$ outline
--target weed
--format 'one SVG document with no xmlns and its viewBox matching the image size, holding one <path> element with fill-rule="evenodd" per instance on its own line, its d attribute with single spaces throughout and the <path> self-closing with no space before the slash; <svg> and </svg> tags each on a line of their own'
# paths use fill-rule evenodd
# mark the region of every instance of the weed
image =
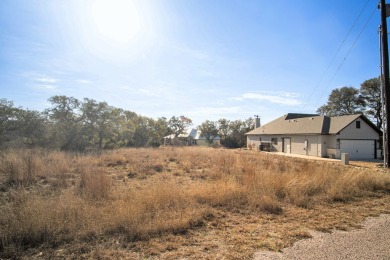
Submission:
<svg viewBox="0 0 390 260">
<path fill-rule="evenodd" d="M 50 247 L 78 242 L 89 243 L 104 237 L 104 240 L 123 238 L 126 244 L 157 239 L 169 234 L 188 234 L 190 230 L 202 227 L 211 220 L 218 227 L 219 216 L 229 212 L 235 215 L 245 212 L 258 216 L 263 213 L 270 218 L 283 218 L 291 207 L 300 213 L 324 204 L 336 201 L 346 202 L 390 192 L 390 176 L 383 172 L 371 172 L 344 166 L 293 159 L 246 151 L 234 151 L 206 148 L 188 148 L 182 147 L 155 149 L 121 149 L 95 155 L 66 154 L 58 151 L 21 150 L 6 151 L 0 159 L 0 189 L 2 193 L 0 200 L 0 258 L 17 258 L 27 248 Z M 279 248 L 283 240 L 279 239 L 275 242 L 266 242 L 266 248 Z"/>
</svg>

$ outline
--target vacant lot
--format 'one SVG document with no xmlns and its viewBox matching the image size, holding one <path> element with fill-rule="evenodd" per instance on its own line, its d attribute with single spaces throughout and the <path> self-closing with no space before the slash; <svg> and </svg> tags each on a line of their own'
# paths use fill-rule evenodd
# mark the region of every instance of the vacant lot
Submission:
<svg viewBox="0 0 390 260">
<path fill-rule="evenodd" d="M 330 231 L 335 228 L 345 230 L 358 227 L 360 222 L 366 217 L 390 212 L 390 174 L 374 165 L 359 165 L 343 166 L 337 163 L 281 157 L 257 152 L 206 148 L 169 148 L 154 149 L 125 149 L 107 152 L 100 155 L 85 155 L 39 150 L 5 151 L 0 159 L 0 258 L 48 258 L 52 257 L 73 258 L 163 258 L 167 259 L 186 258 L 219 258 L 236 259 L 251 258 L 256 250 L 278 250 L 300 239 L 310 237 L 309 230 Z"/>
</svg>

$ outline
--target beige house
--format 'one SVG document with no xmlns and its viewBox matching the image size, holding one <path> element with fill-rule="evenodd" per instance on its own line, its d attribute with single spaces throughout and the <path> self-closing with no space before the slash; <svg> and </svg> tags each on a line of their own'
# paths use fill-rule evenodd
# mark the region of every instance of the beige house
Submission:
<svg viewBox="0 0 390 260">
<path fill-rule="evenodd" d="M 184 133 L 180 134 L 179 134 L 176 138 L 174 134 L 164 137 L 164 145 L 183 145 L 190 146 L 194 145 L 205 146 L 209 146 L 209 144 L 206 138 L 202 136 L 201 131 L 200 131 L 196 129 L 192 129 Z M 221 140 L 219 136 L 215 136 L 213 140 L 211 146 L 219 146 L 220 144 L 220 140 Z"/>
<path fill-rule="evenodd" d="M 381 157 L 381 152 L 379 148 L 379 138 L 381 131 L 368 119 L 363 115 L 359 114 L 331 117 L 320 115 L 289 113 L 251 131 L 247 133 L 247 144 L 249 148 L 312 156 L 321 157 L 326 157 L 339 159 L 342 153 L 348 153 L 350 159 L 372 159 Z"/>
</svg>

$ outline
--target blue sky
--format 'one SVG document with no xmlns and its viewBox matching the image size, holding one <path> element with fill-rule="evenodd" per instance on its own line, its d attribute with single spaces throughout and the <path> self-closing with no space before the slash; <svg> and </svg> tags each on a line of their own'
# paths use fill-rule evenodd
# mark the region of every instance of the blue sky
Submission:
<svg viewBox="0 0 390 260">
<path fill-rule="evenodd" d="M 16 106 L 32 109 L 42 110 L 49 107 L 48 98 L 54 95 L 66 95 L 81 99 L 85 97 L 97 100 L 153 118 L 185 115 L 193 120 L 195 127 L 206 120 L 231 119 L 245 119 L 260 114 L 263 124 L 289 112 L 313 113 L 317 108 L 325 103 L 332 89 L 344 86 L 353 86 L 359 89 L 361 82 L 379 75 L 379 51 L 378 26 L 380 21 L 377 0 L 294 0 L 138 0 L 0 0 L 0 97 L 13 101 Z M 350 30 L 359 14 L 361 14 L 354 27 Z"/>
</svg>

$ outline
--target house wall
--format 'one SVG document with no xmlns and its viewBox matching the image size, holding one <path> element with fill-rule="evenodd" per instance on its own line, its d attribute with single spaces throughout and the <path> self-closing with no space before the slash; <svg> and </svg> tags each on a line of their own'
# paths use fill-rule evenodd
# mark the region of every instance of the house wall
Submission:
<svg viewBox="0 0 390 260">
<path fill-rule="evenodd" d="M 247 139 L 247 148 L 252 148 L 256 150 L 259 150 L 260 142 L 260 136 L 256 135 L 256 136 L 251 135 L 250 137 L 248 134 Z"/>
<path fill-rule="evenodd" d="M 291 153 L 303 155 L 314 156 L 321 156 L 321 137 L 319 136 L 312 135 L 300 136 L 296 135 L 298 136 L 292 136 L 291 139 Z M 307 147 L 305 147 L 305 142 L 306 140 Z"/>
<path fill-rule="evenodd" d="M 316 135 L 317 141 L 317 151 L 316 155 L 312 155 L 315 156 L 319 157 L 323 157 L 325 156 L 327 151 L 326 152 L 327 144 L 327 136 L 322 135 L 318 135 L 317 137 Z"/>
<path fill-rule="evenodd" d="M 379 134 L 364 121 L 359 118 L 358 118 L 340 132 L 340 134 L 339 138 L 342 139 L 360 139 L 367 140 L 371 139 L 374 140 L 378 140 L 379 138 Z M 356 121 L 360 121 L 360 128 L 356 128 Z"/>
<path fill-rule="evenodd" d="M 283 151 L 283 143 L 281 138 L 286 136 L 276 135 L 274 136 L 270 136 L 268 140 L 266 140 L 271 142 L 271 145 L 274 150 L 274 151 L 281 152 Z M 276 138 L 277 140 L 277 144 L 272 143 L 272 138 Z"/>
<path fill-rule="evenodd" d="M 339 139 L 339 147 L 340 153 L 348 153 L 350 159 L 377 158 L 378 150 L 374 149 L 379 147 L 377 140 L 379 140 L 379 134 L 373 129 L 364 121 L 358 118 L 340 132 Z M 360 120 L 360 128 L 357 128 L 356 122 Z"/>
<path fill-rule="evenodd" d="M 379 140 L 379 135 L 373 128 L 360 118 L 358 118 L 340 132 L 341 133 L 330 135 L 255 135 L 247 136 L 247 142 L 248 146 L 254 146 L 256 150 L 259 150 L 260 142 L 271 142 L 272 138 L 277 138 L 278 141 L 276 145 L 271 143 L 274 152 L 283 152 L 283 145 L 282 138 L 290 138 L 291 142 L 291 153 L 296 154 L 321 157 L 331 157 L 339 159 L 340 157 L 340 140 Z M 360 128 L 356 128 L 356 121 L 360 121 Z M 305 141 L 308 141 L 307 146 L 305 149 Z"/>
<path fill-rule="evenodd" d="M 280 135 L 266 135 L 260 136 L 262 135 L 250 135 L 252 136 L 247 136 L 247 148 L 251 148 L 250 146 L 254 147 L 255 150 L 259 150 L 259 145 L 260 147 L 261 142 L 271 142 L 272 140 L 272 138 L 277 138 L 277 144 L 275 144 L 271 143 L 271 144 L 273 151 L 281 152 L 282 150 L 282 136 Z"/>
<path fill-rule="evenodd" d="M 209 146 L 208 142 L 206 140 L 202 139 L 198 139 L 197 141 L 197 145 L 202 146 Z"/>
<path fill-rule="evenodd" d="M 328 136 L 323 136 L 323 143 L 325 143 L 327 148 L 332 149 L 339 149 L 339 143 L 337 141 L 338 138 L 340 138 L 339 135 L 326 135 Z"/>
<path fill-rule="evenodd" d="M 253 136 L 247 136 L 248 149 L 250 145 L 254 146 L 256 150 L 259 150 L 260 142 L 260 137 L 262 142 L 270 142 L 273 149 L 273 151 L 279 152 L 283 152 L 283 143 L 282 138 L 290 138 L 290 145 L 291 153 L 302 155 L 317 156 L 321 157 L 326 155 L 326 149 L 323 153 L 323 145 L 321 144 L 322 136 L 310 135 L 301 136 L 299 135 L 265 135 L 263 136 L 257 135 Z M 273 144 L 271 141 L 273 138 L 277 138 L 277 144 Z M 305 149 L 305 141 L 307 141 L 307 146 Z M 284 152 L 286 152 L 286 144 L 285 148 Z"/>
<path fill-rule="evenodd" d="M 196 142 L 197 145 L 202 146 L 209 146 L 209 144 L 206 139 L 197 139 Z M 220 145 L 220 141 L 218 138 L 217 140 L 213 140 L 212 145 Z"/>
<path fill-rule="evenodd" d="M 322 150 L 321 157 L 326 157 L 340 159 L 340 150 L 339 152 L 340 145 L 338 141 L 337 140 L 339 137 L 339 135 L 323 135 L 322 138 Z"/>
<path fill-rule="evenodd" d="M 321 137 L 322 139 L 321 146 L 321 157 L 328 157 L 333 158 L 340 159 L 340 143 L 338 140 L 340 139 L 340 135 L 322 135 Z"/>
</svg>

